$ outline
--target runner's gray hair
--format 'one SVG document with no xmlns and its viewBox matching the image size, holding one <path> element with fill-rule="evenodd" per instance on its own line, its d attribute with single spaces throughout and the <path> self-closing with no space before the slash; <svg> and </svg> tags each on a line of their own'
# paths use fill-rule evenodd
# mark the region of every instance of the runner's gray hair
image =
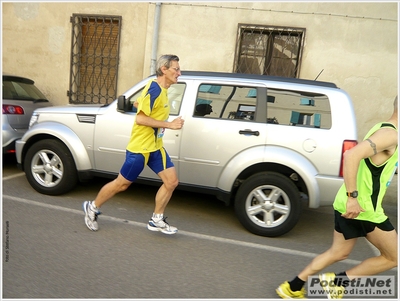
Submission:
<svg viewBox="0 0 400 301">
<path fill-rule="evenodd" d="M 162 76 L 163 74 L 163 73 L 160 68 L 164 66 L 168 68 L 171 66 L 171 61 L 175 61 L 179 62 L 179 57 L 175 55 L 167 54 L 169 55 L 163 55 L 159 58 L 157 62 L 157 66 L 156 75 L 158 76 Z"/>
</svg>

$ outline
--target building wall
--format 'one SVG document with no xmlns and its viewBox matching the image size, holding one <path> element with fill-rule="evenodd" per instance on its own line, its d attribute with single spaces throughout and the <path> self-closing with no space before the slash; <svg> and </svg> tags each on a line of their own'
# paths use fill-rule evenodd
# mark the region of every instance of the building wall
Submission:
<svg viewBox="0 0 400 301">
<path fill-rule="evenodd" d="M 178 54 L 181 59 L 180 63 L 183 70 L 233 71 L 238 23 L 306 28 L 305 46 L 301 66 L 300 78 L 315 79 L 322 70 L 317 80 L 334 82 L 349 93 L 354 101 L 360 140 L 372 124 L 391 116 L 393 99 L 398 94 L 398 3 L 394 2 L 264 2 L 162 2 L 157 55 L 168 53 Z M 3 71 L 25 75 L 36 79 L 37 84 L 55 104 L 68 104 L 68 98 L 69 76 L 71 32 L 70 16 L 74 13 L 117 15 L 122 16 L 120 59 L 118 85 L 118 93 L 122 93 L 137 81 L 150 74 L 152 44 L 154 32 L 154 14 L 156 6 L 155 2 L 98 2 L 50 3 L 44 2 L 16 3 L 2 3 L 3 32 Z"/>
<path fill-rule="evenodd" d="M 29 77 L 34 79 L 37 85 L 50 100 L 56 105 L 63 105 L 68 104 L 67 92 L 69 88 L 71 40 L 71 28 L 70 17 L 74 14 L 94 14 L 122 16 L 119 74 L 117 92 L 122 93 L 145 76 L 143 72 L 145 44 L 146 45 L 149 3 L 143 3 L 90 3 L 73 2 L 55 3 L 36 2 L 24 3 L 16 3 L 2 3 L 3 34 L 3 47 L 2 66 L 3 72 L 11 73 Z M 153 19 L 149 22 L 153 24 Z"/>
</svg>

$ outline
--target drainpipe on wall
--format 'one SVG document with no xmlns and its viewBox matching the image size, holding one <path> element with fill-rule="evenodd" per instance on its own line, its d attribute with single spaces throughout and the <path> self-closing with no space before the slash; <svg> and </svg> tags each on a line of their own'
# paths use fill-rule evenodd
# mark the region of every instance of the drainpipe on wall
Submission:
<svg viewBox="0 0 400 301">
<path fill-rule="evenodd" d="M 156 3 L 155 13 L 154 22 L 154 27 L 153 36 L 152 47 L 151 60 L 150 75 L 155 74 L 156 70 L 157 54 L 158 43 L 159 31 L 160 18 L 161 10 L 161 3 L 157 2 L 159 3 Z"/>
</svg>

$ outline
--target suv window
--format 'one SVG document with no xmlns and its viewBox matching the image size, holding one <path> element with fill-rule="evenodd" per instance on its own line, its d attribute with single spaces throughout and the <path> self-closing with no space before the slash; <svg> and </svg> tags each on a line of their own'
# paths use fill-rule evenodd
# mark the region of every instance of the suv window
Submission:
<svg viewBox="0 0 400 301">
<path fill-rule="evenodd" d="M 256 104 L 257 100 L 255 91 L 257 90 L 253 87 L 248 87 L 228 85 L 223 85 L 201 84 L 199 88 L 197 95 L 193 116 L 198 116 L 202 117 L 226 119 L 247 120 L 253 120 L 256 109 Z"/>
<path fill-rule="evenodd" d="M 170 115 L 179 115 L 180 109 L 182 102 L 182 100 L 186 86 L 186 84 L 184 83 L 176 83 L 178 84 L 171 85 L 168 89 L 168 98 L 170 106 Z M 133 104 L 140 96 L 144 88 L 144 87 L 138 91 L 129 98 L 129 101 Z M 132 107 L 132 111 L 135 112 L 137 111 L 135 107 Z"/>
<path fill-rule="evenodd" d="M 274 123 L 284 125 L 314 127 L 312 128 L 331 129 L 331 112 L 329 100 L 327 96 L 322 94 L 314 94 L 306 92 L 272 89 L 268 89 L 267 104 L 267 117 L 268 123 Z"/>
<path fill-rule="evenodd" d="M 180 110 L 182 102 L 182 100 L 186 86 L 186 84 L 184 83 L 179 83 L 171 85 L 168 89 L 168 96 L 170 107 L 170 115 L 179 115 Z"/>
</svg>

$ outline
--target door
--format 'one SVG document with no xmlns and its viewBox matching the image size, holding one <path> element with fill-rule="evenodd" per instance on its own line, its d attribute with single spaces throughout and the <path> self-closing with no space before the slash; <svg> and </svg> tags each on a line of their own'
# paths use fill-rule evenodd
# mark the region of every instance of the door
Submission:
<svg viewBox="0 0 400 301">
<path fill-rule="evenodd" d="M 212 187 L 216 187 L 222 170 L 234 156 L 249 148 L 265 144 L 267 131 L 266 122 L 266 102 L 257 104 L 257 88 L 253 86 L 231 85 L 221 85 L 215 84 L 200 84 L 197 94 L 193 116 L 186 118 L 181 139 L 179 177 L 181 183 Z"/>
</svg>

